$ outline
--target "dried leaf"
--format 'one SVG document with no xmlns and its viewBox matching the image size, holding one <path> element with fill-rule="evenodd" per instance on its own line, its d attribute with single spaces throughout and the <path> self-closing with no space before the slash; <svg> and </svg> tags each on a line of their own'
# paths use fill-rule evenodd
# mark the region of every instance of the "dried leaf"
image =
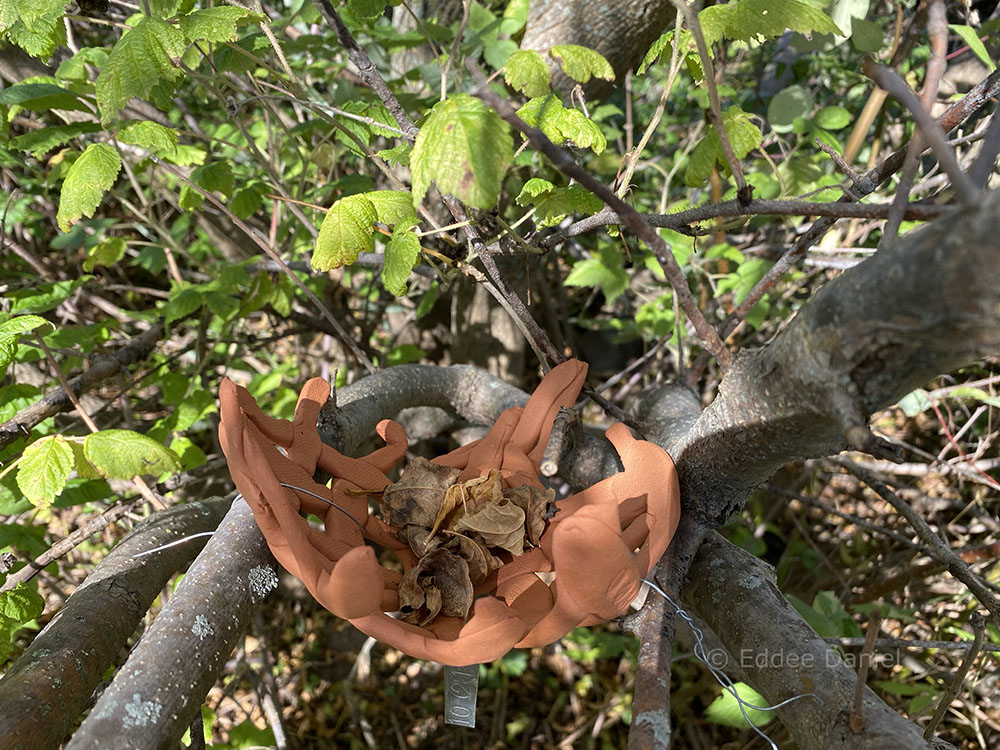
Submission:
<svg viewBox="0 0 1000 750">
<path fill-rule="evenodd" d="M 397 537 L 408 545 L 418 558 L 422 557 L 428 553 L 441 545 L 441 539 L 432 537 L 432 532 L 425 527 L 412 524 L 408 524 L 397 532 Z"/>
<path fill-rule="evenodd" d="M 485 545 L 478 541 L 463 535 L 457 534 L 445 545 L 449 550 L 465 559 L 468 565 L 472 584 L 477 585 L 483 582 L 493 570 L 497 569 L 502 565 L 502 561 L 493 555 Z"/>
<path fill-rule="evenodd" d="M 463 516 L 455 525 L 454 530 L 458 532 L 464 531 L 473 532 L 489 547 L 499 547 L 508 551 L 515 555 L 523 554 L 525 514 L 521 508 L 510 502 L 503 505 L 487 504 L 477 513 Z"/>
<path fill-rule="evenodd" d="M 441 547 L 425 555 L 403 577 L 399 585 L 400 607 L 404 621 L 422 626 L 428 624 L 440 614 L 444 616 L 466 618 L 473 600 L 473 588 L 467 563 L 462 557 L 452 554 Z"/>
<path fill-rule="evenodd" d="M 464 507 L 466 496 L 465 485 L 457 484 L 448 488 L 445 494 L 445 498 L 432 527 L 430 533 L 434 534 L 442 528 L 450 528 L 455 518 L 449 519 L 450 515 L 458 515 L 457 511 Z"/>
<path fill-rule="evenodd" d="M 503 494 L 508 500 L 524 511 L 527 536 L 528 542 L 534 546 L 538 546 L 540 538 L 544 530 L 548 507 L 554 500 L 555 492 L 551 489 L 544 489 L 529 485 L 523 485 L 505 490 Z"/>
<path fill-rule="evenodd" d="M 459 469 L 434 464 L 423 458 L 418 457 L 409 463 L 404 469 L 398 482 L 386 487 L 379 502 L 382 517 L 390 526 L 401 527 L 411 523 L 429 528 L 433 526 L 444 501 L 447 489 L 454 484 L 455 480 L 460 473 Z"/>
</svg>

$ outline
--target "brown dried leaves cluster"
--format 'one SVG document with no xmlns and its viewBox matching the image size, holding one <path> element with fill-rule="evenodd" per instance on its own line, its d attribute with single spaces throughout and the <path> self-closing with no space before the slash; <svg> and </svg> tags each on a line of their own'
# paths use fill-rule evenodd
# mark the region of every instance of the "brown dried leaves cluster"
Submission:
<svg viewBox="0 0 1000 750">
<path fill-rule="evenodd" d="M 420 560 L 404 577 L 398 588 L 403 621 L 424 626 L 439 615 L 466 618 L 473 600 L 474 588 L 503 564 L 505 552 L 515 556 L 522 554 L 526 545 L 537 546 L 546 521 L 553 511 L 554 492 L 530 486 L 503 489 L 499 470 L 492 469 L 487 476 L 456 483 L 461 470 L 435 464 L 418 457 L 406 466 L 398 482 L 386 487 L 379 502 L 382 517 L 390 525 L 399 528 L 398 537 L 408 544 Z"/>
</svg>

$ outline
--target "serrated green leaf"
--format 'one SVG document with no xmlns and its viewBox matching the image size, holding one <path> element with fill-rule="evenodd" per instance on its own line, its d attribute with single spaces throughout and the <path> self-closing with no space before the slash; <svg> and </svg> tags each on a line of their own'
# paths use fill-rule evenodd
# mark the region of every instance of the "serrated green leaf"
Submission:
<svg viewBox="0 0 1000 750">
<path fill-rule="evenodd" d="M 228 198 L 233 192 L 235 180 L 231 165 L 228 161 L 216 161 L 197 167 L 190 175 L 190 181 L 209 193 L 218 192 Z M 188 210 L 197 210 L 202 204 L 205 198 L 204 194 L 188 185 L 183 185 L 180 195 L 179 202 L 182 207 Z"/>
<path fill-rule="evenodd" d="M 220 5 L 197 10 L 180 17 L 179 22 L 180 30 L 189 42 L 234 42 L 237 38 L 237 27 L 241 21 L 249 20 L 258 23 L 267 20 L 264 16 L 242 8 L 225 5 Z"/>
<path fill-rule="evenodd" d="M 48 282 L 8 293 L 6 298 L 13 302 L 10 312 L 15 314 L 28 313 L 41 313 L 55 308 L 68 298 L 77 288 L 92 278 L 89 274 L 75 279 L 71 279 L 55 282 Z"/>
<path fill-rule="evenodd" d="M 173 290 L 170 297 L 163 309 L 165 329 L 169 330 L 172 323 L 188 316 L 199 310 L 204 303 L 204 296 L 202 291 L 195 287 L 189 286 Z"/>
<path fill-rule="evenodd" d="M 604 258 L 598 256 L 585 259 L 574 264 L 573 268 L 564 283 L 568 286 L 593 287 L 600 287 L 609 303 L 624 292 L 628 285 L 628 274 L 620 265 L 614 266 L 607 264 Z"/>
<path fill-rule="evenodd" d="M 417 137 L 411 157 L 411 169 L 414 205 L 419 205 L 433 180 L 443 193 L 454 195 L 467 204 L 485 210 L 494 207 L 499 196 L 505 171 L 513 156 L 513 143 L 507 124 L 480 100 L 465 94 L 456 94 L 434 106 Z"/>
<path fill-rule="evenodd" d="M 45 61 L 52 55 L 56 47 L 66 45 L 66 33 L 61 11 L 37 18 L 30 29 L 19 17 L 6 31 L 8 39 L 28 53 Z"/>
<path fill-rule="evenodd" d="M 408 192 L 392 190 L 380 190 L 364 193 L 364 197 L 368 199 L 375 208 L 377 216 L 377 221 L 390 225 L 394 225 L 401 222 L 411 222 L 406 226 L 411 226 L 417 222 L 417 217 L 413 207 L 412 195 Z"/>
<path fill-rule="evenodd" d="M 53 109 L 92 112 L 91 108 L 87 106 L 78 94 L 55 84 L 49 83 L 34 82 L 17 84 L 0 90 L 0 105 L 12 106 L 16 105 L 32 111 L 41 112 Z"/>
<path fill-rule="evenodd" d="M 326 271 L 355 263 L 360 252 L 370 252 L 374 248 L 373 225 L 378 219 L 378 212 L 370 200 L 362 194 L 349 196 L 336 201 L 327 212 L 320 229 L 311 261 L 313 268 L 320 271 Z"/>
<path fill-rule="evenodd" d="M 581 112 L 575 109 L 565 109 L 560 126 L 561 131 L 564 137 L 581 148 L 590 148 L 595 154 L 599 155 L 605 150 L 607 143 L 606 139 L 599 127 Z"/>
<path fill-rule="evenodd" d="M 539 178 L 530 178 L 524 185 L 521 191 L 515 200 L 517 204 L 522 206 L 535 203 L 533 199 L 552 191 L 555 187 L 552 182 Z"/>
<path fill-rule="evenodd" d="M 512 0 L 506 6 L 500 26 L 500 32 L 509 36 L 513 36 L 519 32 L 526 24 L 529 12 L 530 0 Z"/>
<path fill-rule="evenodd" d="M 254 181 L 247 186 L 237 191 L 229 203 L 229 207 L 237 217 L 246 220 L 256 213 L 263 206 L 263 198 L 269 191 L 268 186 L 263 183 Z"/>
<path fill-rule="evenodd" d="M 377 156 L 392 165 L 397 165 L 408 166 L 410 161 L 411 147 L 406 143 L 402 143 L 392 148 L 381 150 L 377 152 Z"/>
<path fill-rule="evenodd" d="M 685 175 L 685 183 L 692 188 L 703 185 L 709 176 L 713 165 L 717 163 L 728 170 L 721 148 L 717 133 L 712 129 L 703 138 L 691 155 Z M 759 147 L 762 141 L 762 132 L 750 119 L 749 115 L 736 106 L 732 106 L 723 113 L 723 123 L 737 159 L 742 159 L 753 149 Z"/>
<path fill-rule="evenodd" d="M 177 28 L 156 18 L 144 16 L 131 31 L 124 34 L 114 47 L 106 64 L 97 77 L 96 88 L 98 104 L 103 122 L 108 122 L 134 97 L 147 98 L 158 84 L 164 81 L 172 84 L 181 76 L 181 72 L 173 63 L 173 59 L 180 58 L 184 51 L 186 42 L 183 35 Z"/>
<path fill-rule="evenodd" d="M 86 457 L 104 478 L 117 479 L 126 479 L 138 475 L 150 474 L 155 475 L 177 471 L 181 468 L 179 457 L 167 447 L 140 433 L 128 430 L 104 430 L 87 436 L 84 440 L 84 452 Z"/>
<path fill-rule="evenodd" d="M 756 726 L 761 727 L 770 722 L 774 717 L 773 712 L 760 710 L 752 706 L 765 707 L 769 706 L 766 699 L 746 683 L 739 682 L 732 685 L 743 704 L 743 711 L 736 697 L 728 690 L 724 689 L 721 695 L 714 700 L 705 711 L 706 716 L 715 723 L 732 727 L 743 728 L 747 727 L 747 718 Z M 746 719 L 742 712 L 746 712 Z"/>
<path fill-rule="evenodd" d="M 124 255 L 128 245 L 123 237 L 114 237 L 106 240 L 93 247 L 88 253 L 87 257 L 83 263 L 83 269 L 88 272 L 93 271 L 95 267 L 104 266 L 109 266 L 119 261 Z"/>
<path fill-rule="evenodd" d="M 949 395 L 956 398 L 971 398 L 982 402 L 991 406 L 1000 408 L 1000 398 L 993 396 L 981 389 L 969 386 L 961 386 L 950 390 Z"/>
<path fill-rule="evenodd" d="M 600 53 L 583 46 L 571 44 L 563 44 L 552 47 L 550 54 L 559 64 L 565 74 L 571 78 L 581 83 L 587 83 L 593 76 L 612 82 L 615 78 L 614 70 L 608 61 Z"/>
<path fill-rule="evenodd" d="M 550 90 L 551 78 L 548 67 L 540 54 L 536 51 L 523 49 L 515 51 L 507 58 L 504 68 L 504 77 L 507 84 L 513 88 L 521 91 L 525 96 L 532 98 L 546 95 Z"/>
<path fill-rule="evenodd" d="M 382 17 L 385 13 L 387 3 L 386 0 L 347 0 L 347 6 L 351 13 L 360 21 L 369 23 Z"/>
<path fill-rule="evenodd" d="M 388 291 L 397 296 L 402 296 L 406 291 L 406 283 L 414 266 L 419 258 L 420 244 L 419 238 L 412 229 L 403 222 L 396 226 L 390 239 L 385 248 L 384 265 L 382 271 L 383 284 Z"/>
<path fill-rule="evenodd" d="M 120 142 L 145 148 L 157 155 L 169 156 L 176 153 L 179 138 L 179 134 L 176 130 L 151 121 L 134 121 L 126 124 L 119 131 L 117 137 Z"/>
<path fill-rule="evenodd" d="M 18 464 L 17 484 L 24 495 L 34 506 L 44 509 L 49 506 L 64 487 L 74 464 L 72 448 L 60 434 L 43 438 L 28 446 Z"/>
<path fill-rule="evenodd" d="M 560 145 L 566 141 L 561 128 L 565 118 L 565 109 L 559 99 L 554 94 L 531 99 L 517 110 L 517 114 L 525 123 L 541 130 L 554 144 Z"/>
<path fill-rule="evenodd" d="M 95 143 L 90 145 L 70 168 L 61 188 L 57 222 L 60 229 L 67 232 L 72 225 L 82 217 L 91 217 L 105 194 L 114 183 L 121 168 L 121 159 L 117 150 L 108 144 Z"/>
<path fill-rule="evenodd" d="M 959 24 L 949 24 L 949 28 L 957 34 L 983 64 L 987 67 L 990 72 L 994 71 L 996 67 L 989 54 L 977 31 L 970 26 Z"/>
<path fill-rule="evenodd" d="M 11 139 L 10 146 L 15 149 L 28 152 L 35 158 L 39 159 L 53 149 L 63 145 L 78 136 L 99 131 L 101 126 L 95 122 L 80 122 L 63 125 L 48 126 L 38 130 L 28 132 Z"/>
<path fill-rule="evenodd" d="M 710 46 L 724 38 L 746 41 L 779 37 L 786 29 L 808 35 L 814 33 L 828 33 L 843 36 L 843 32 L 829 16 L 817 7 L 801 0 L 739 0 L 723 5 L 715 5 L 700 12 L 699 18 L 706 44 Z"/>
<path fill-rule="evenodd" d="M 0 617 L 4 617 L 20 626 L 32 621 L 42 614 L 44 606 L 44 601 L 37 591 L 22 582 L 13 589 L 8 591 L 0 592 Z"/>
<path fill-rule="evenodd" d="M 42 326 L 53 326 L 50 322 L 36 315 L 24 315 L 15 317 L 0 324 L 0 376 L 13 359 L 16 353 L 20 336 Z"/>
<path fill-rule="evenodd" d="M 540 198 L 536 203 L 535 223 L 537 228 L 541 229 L 557 225 L 567 216 L 574 213 L 592 214 L 603 208 L 603 202 L 589 191 L 579 185 L 573 185 L 567 188 L 557 188 Z"/>
</svg>

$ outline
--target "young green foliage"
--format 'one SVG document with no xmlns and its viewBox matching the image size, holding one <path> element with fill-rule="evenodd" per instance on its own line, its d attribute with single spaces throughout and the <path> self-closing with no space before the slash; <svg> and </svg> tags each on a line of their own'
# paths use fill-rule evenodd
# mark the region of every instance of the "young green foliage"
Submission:
<svg viewBox="0 0 1000 750">
<path fill-rule="evenodd" d="M 559 64 L 565 74 L 571 78 L 581 83 L 587 83 L 593 76 L 608 81 L 613 81 L 615 77 L 614 70 L 606 58 L 596 51 L 583 46 L 572 44 L 564 44 L 553 46 L 549 53 Z"/>
<path fill-rule="evenodd" d="M 723 123 L 736 157 L 740 159 L 745 158 L 750 151 L 760 146 L 762 142 L 762 132 L 750 119 L 750 115 L 735 105 L 723 112 Z M 703 185 L 708 178 L 714 164 L 727 167 L 717 133 L 712 128 L 703 138 L 692 154 L 685 175 L 685 182 L 688 186 L 695 187 Z"/>
<path fill-rule="evenodd" d="M 105 194 L 114 183 L 121 168 L 121 159 L 117 150 L 108 144 L 94 143 L 89 146 L 70 168 L 61 188 L 57 220 L 59 228 L 68 232 L 71 225 L 84 216 L 91 217 Z"/>
<path fill-rule="evenodd" d="M 596 154 L 601 154 L 607 146 L 606 138 L 597 125 L 578 110 L 565 108 L 557 97 L 550 95 L 531 99 L 516 112 L 526 123 L 541 130 L 555 145 L 561 145 L 569 141 L 581 148 L 589 148 Z"/>
<path fill-rule="evenodd" d="M 12 638 L 21 627 L 40 616 L 44 608 L 44 602 L 38 592 L 24 583 L 19 583 L 13 590 L 0 592 L 0 664 L 6 661 L 10 654 Z"/>
<path fill-rule="evenodd" d="M 467 94 L 456 94 L 434 106 L 418 135 L 410 159 L 414 205 L 419 205 L 433 180 L 443 193 L 454 195 L 468 205 L 485 210 L 492 208 L 497 202 L 506 168 L 513 158 L 513 142 L 506 123 L 480 100 Z"/>
<path fill-rule="evenodd" d="M 146 98 L 157 84 L 164 80 L 173 84 L 182 74 L 174 62 L 183 54 L 186 44 L 184 36 L 177 28 L 156 18 L 145 16 L 116 43 L 106 64 L 97 77 L 96 86 L 97 99 L 103 123 L 107 123 L 134 97 Z"/>
<path fill-rule="evenodd" d="M 515 51 L 507 60 L 504 67 L 504 77 L 507 84 L 513 88 L 519 90 L 529 98 L 545 96 L 550 90 L 551 78 L 548 67 L 540 54 L 533 50 L 522 50 Z"/>
<path fill-rule="evenodd" d="M 348 196 L 337 201 L 330 207 L 321 225 L 310 264 L 318 271 L 326 271 L 355 263 L 360 252 L 370 252 L 374 249 L 373 225 L 378 218 L 377 210 L 372 202 L 363 194 Z"/>
<path fill-rule="evenodd" d="M 161 156 L 173 155 L 176 151 L 179 140 L 179 134 L 175 129 L 150 121 L 134 121 L 126 123 L 119 131 L 117 137 L 120 142 L 141 147 Z"/>
<path fill-rule="evenodd" d="M 49 506 L 64 487 L 74 466 L 73 450 L 67 440 L 60 435 L 54 435 L 40 439 L 27 447 L 18 463 L 17 483 L 24 496 L 35 506 L 43 509 Z"/>
<path fill-rule="evenodd" d="M 19 337 L 44 326 L 52 327 L 51 323 L 42 317 L 35 315 L 14 316 L 0 324 L 0 377 L 16 355 Z"/>
<path fill-rule="evenodd" d="M 402 296 L 406 291 L 406 282 L 419 257 L 420 249 L 420 242 L 419 238 L 409 225 L 402 223 L 396 225 L 392 235 L 385 248 L 384 265 L 382 271 L 383 284 L 388 291 L 397 296 Z"/>
</svg>

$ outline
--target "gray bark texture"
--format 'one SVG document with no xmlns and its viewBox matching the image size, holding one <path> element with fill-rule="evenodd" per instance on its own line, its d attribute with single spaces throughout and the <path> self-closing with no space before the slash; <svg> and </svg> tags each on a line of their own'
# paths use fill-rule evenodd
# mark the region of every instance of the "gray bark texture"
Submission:
<svg viewBox="0 0 1000 750">
<path fill-rule="evenodd" d="M 157 513 L 140 523 L 99 564 L 0 681 L 0 750 L 33 750 L 57 747 L 84 709 L 108 668 L 114 665 L 128 638 L 132 635 L 146 611 L 172 575 L 189 563 L 205 544 L 204 537 L 171 547 L 158 553 L 137 558 L 132 556 L 196 533 L 215 529 L 228 506 L 219 498 L 210 498 Z"/>
<path fill-rule="evenodd" d="M 676 11 L 670 0 L 561 0 L 553 1 L 535 0 L 530 7 L 529 15 L 521 47 L 545 53 L 556 44 L 576 44 L 595 50 L 608 59 L 615 71 L 618 83 L 622 81 L 626 72 L 638 66 L 651 44 L 672 25 Z M 589 97 L 605 96 L 616 84 L 592 78 L 583 88 Z M 561 73 L 555 73 L 552 83 L 560 90 L 569 91 L 576 83 Z"/>
</svg>

